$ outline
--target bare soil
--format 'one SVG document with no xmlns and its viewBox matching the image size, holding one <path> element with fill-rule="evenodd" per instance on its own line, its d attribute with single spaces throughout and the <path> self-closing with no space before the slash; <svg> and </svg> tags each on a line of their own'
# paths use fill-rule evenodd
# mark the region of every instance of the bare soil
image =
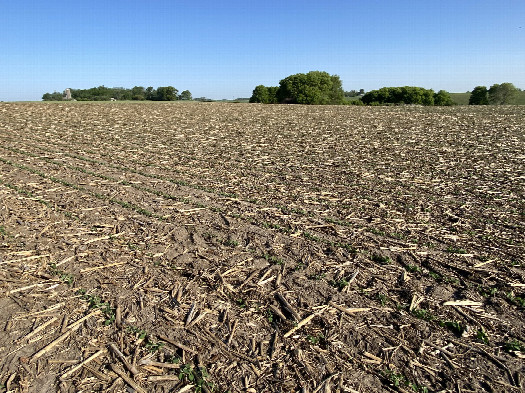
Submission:
<svg viewBox="0 0 525 393">
<path fill-rule="evenodd" d="M 0 388 L 0 392 L 389 392 L 521 392 L 525 387 L 525 194 L 525 108 L 516 106 L 451 108 L 253 105 L 206 103 L 1 103 L 0 108 Z"/>
</svg>

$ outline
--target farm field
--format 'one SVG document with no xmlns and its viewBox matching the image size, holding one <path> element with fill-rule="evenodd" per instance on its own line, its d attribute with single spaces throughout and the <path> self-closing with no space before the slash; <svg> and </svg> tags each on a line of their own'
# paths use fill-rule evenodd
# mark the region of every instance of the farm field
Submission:
<svg viewBox="0 0 525 393">
<path fill-rule="evenodd" d="M 140 392 L 520 392 L 525 384 L 525 106 L 453 107 L 412 107 L 303 106 L 208 103 L 0 103 L 0 391 L 23 392 L 133 391 Z"/>
</svg>

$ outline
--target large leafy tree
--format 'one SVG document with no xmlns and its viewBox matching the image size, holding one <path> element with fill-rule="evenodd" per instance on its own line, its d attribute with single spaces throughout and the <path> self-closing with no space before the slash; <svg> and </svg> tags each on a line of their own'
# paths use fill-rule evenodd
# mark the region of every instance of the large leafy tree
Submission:
<svg viewBox="0 0 525 393">
<path fill-rule="evenodd" d="M 469 105 L 487 105 L 489 104 L 488 95 L 488 91 L 486 87 L 487 86 L 478 86 L 473 89 L 469 98 Z"/>
<path fill-rule="evenodd" d="M 180 95 L 180 100 L 192 100 L 192 95 L 190 91 L 188 90 L 184 90 Z"/>
<path fill-rule="evenodd" d="M 146 100 L 155 100 L 157 95 L 156 89 L 150 86 L 151 87 L 147 87 L 145 91 Z"/>
<path fill-rule="evenodd" d="M 273 86 L 267 87 L 263 85 L 258 85 L 253 91 L 249 101 L 251 103 L 275 104 L 279 102 L 277 96 L 279 88 Z"/>
<path fill-rule="evenodd" d="M 268 89 L 266 86 L 262 85 L 257 85 L 253 91 L 249 101 L 251 103 L 265 103 L 263 104 L 269 103 L 269 94 Z"/>
<path fill-rule="evenodd" d="M 503 83 L 501 84 L 496 84 L 492 85 L 488 91 L 488 97 L 489 103 L 497 105 L 511 104 L 514 100 L 517 95 L 518 91 L 516 87 L 511 83 Z"/>
<path fill-rule="evenodd" d="M 279 102 L 277 96 L 279 88 L 278 86 L 271 86 L 267 88 L 268 92 L 268 103 L 271 104 L 276 104 Z"/>
<path fill-rule="evenodd" d="M 441 106 L 449 106 L 454 105 L 454 102 L 448 92 L 444 90 L 441 90 L 435 94 L 434 95 L 434 105 Z"/>
<path fill-rule="evenodd" d="M 342 104 L 344 97 L 344 92 L 342 88 L 342 83 L 338 75 L 331 75 L 326 72 L 316 71 L 312 71 L 306 74 L 302 73 L 291 75 L 281 80 L 277 95 L 279 102 L 286 103 L 309 104 L 321 105 L 322 104 Z"/>
<path fill-rule="evenodd" d="M 131 99 L 134 100 L 145 100 L 146 98 L 146 91 L 144 87 L 140 86 L 136 86 L 131 89 Z"/>
<path fill-rule="evenodd" d="M 176 89 L 172 86 L 168 86 L 166 87 L 158 87 L 157 90 L 157 100 L 160 101 L 173 101 L 177 100 L 177 96 L 178 90 Z"/>
<path fill-rule="evenodd" d="M 42 98 L 42 100 L 47 101 L 62 101 L 63 99 L 63 93 L 57 92 L 56 91 L 52 93 L 45 93 Z"/>
</svg>

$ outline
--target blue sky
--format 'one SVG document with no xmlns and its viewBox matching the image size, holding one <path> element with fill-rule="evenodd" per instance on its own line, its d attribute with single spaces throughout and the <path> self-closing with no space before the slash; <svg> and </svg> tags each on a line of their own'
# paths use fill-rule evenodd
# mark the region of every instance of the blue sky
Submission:
<svg viewBox="0 0 525 393">
<path fill-rule="evenodd" d="M 381 0 L 302 1 L 294 0 L 237 1 L 117 0 L 56 1 L 0 0 L 0 100 L 40 100 L 43 93 L 73 88 L 86 88 L 102 85 L 110 87 L 157 86 L 173 85 L 180 91 L 187 89 L 196 97 L 204 96 L 215 99 L 249 97 L 256 84 L 278 85 L 280 79 L 295 73 L 319 70 L 339 75 L 346 90 L 363 88 L 367 91 L 385 86 L 411 85 L 462 93 L 478 85 L 509 82 L 525 89 L 525 1 L 444 0 L 436 1 L 417 0 L 411 1 Z"/>
</svg>

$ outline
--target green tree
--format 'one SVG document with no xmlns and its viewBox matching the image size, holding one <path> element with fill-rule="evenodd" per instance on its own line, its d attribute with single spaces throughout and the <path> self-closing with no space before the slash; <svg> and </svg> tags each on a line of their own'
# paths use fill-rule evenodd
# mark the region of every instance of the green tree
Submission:
<svg viewBox="0 0 525 393">
<path fill-rule="evenodd" d="M 498 105 L 511 104 L 514 100 L 517 95 L 518 91 L 516 87 L 511 83 L 503 83 L 501 84 L 496 84 L 492 85 L 488 91 L 488 99 L 490 104 Z"/>
<path fill-rule="evenodd" d="M 279 102 L 277 97 L 279 88 L 278 86 L 272 86 L 267 88 L 268 92 L 268 103 L 271 104 L 276 104 Z"/>
<path fill-rule="evenodd" d="M 47 93 L 43 94 L 42 99 L 44 101 L 62 101 L 63 99 L 63 93 L 57 92 L 56 91 L 52 93 Z"/>
<path fill-rule="evenodd" d="M 469 98 L 469 105 L 487 105 L 489 104 L 488 95 L 488 91 L 486 87 L 487 86 L 478 86 L 473 89 Z"/>
<path fill-rule="evenodd" d="M 345 91 L 344 94 L 345 97 L 355 97 L 359 95 L 359 92 L 355 90 L 351 90 L 349 91 Z"/>
<path fill-rule="evenodd" d="M 168 86 L 166 87 L 158 87 L 157 90 L 156 99 L 159 101 L 173 101 L 177 100 L 177 96 L 178 90 L 176 89 L 172 86 Z"/>
<path fill-rule="evenodd" d="M 438 91 L 440 92 L 435 93 L 433 98 L 434 100 L 434 105 L 439 106 L 449 106 L 454 105 L 454 103 L 450 95 L 447 91 L 443 90 Z"/>
<path fill-rule="evenodd" d="M 155 100 L 157 95 L 156 89 L 150 86 L 151 87 L 146 88 L 145 94 L 146 100 Z"/>
<path fill-rule="evenodd" d="M 188 90 L 184 90 L 180 95 L 180 100 L 192 100 L 192 95 L 190 91 Z"/>
<path fill-rule="evenodd" d="M 384 87 L 378 90 L 372 90 L 363 95 L 361 99 L 365 104 L 370 105 L 397 104 L 405 104 L 424 105 L 429 106 L 434 105 L 434 91 L 431 89 L 426 89 L 419 87 L 405 86 L 403 87 Z"/>
<path fill-rule="evenodd" d="M 249 101 L 251 103 L 262 103 L 266 104 L 269 103 L 269 94 L 268 89 L 266 86 L 262 85 L 257 85 L 253 91 Z"/>
<path fill-rule="evenodd" d="M 146 98 L 146 91 L 144 87 L 140 86 L 136 86 L 131 89 L 131 99 L 134 100 L 145 100 Z"/>
<path fill-rule="evenodd" d="M 291 75 L 281 80 L 277 95 L 279 102 L 284 103 L 311 104 L 319 105 L 322 104 L 342 104 L 344 97 L 344 92 L 342 88 L 342 83 L 338 75 L 331 75 L 326 72 L 316 71 L 312 71 L 306 74 L 302 73 Z"/>
</svg>

